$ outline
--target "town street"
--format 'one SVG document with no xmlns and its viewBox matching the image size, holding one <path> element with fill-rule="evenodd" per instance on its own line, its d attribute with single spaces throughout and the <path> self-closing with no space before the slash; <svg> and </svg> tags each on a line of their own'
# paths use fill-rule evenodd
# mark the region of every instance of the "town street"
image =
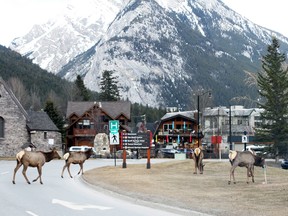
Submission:
<svg viewBox="0 0 288 216">
<path fill-rule="evenodd" d="M 67 169 L 65 170 L 63 180 L 60 176 L 64 162 L 63 160 L 55 160 L 45 164 L 43 168 L 42 181 L 43 179 L 43 185 L 38 182 L 32 182 L 33 179 L 37 177 L 38 173 L 36 168 L 28 168 L 27 173 L 27 178 L 31 181 L 31 185 L 27 184 L 22 174 L 22 166 L 18 171 L 16 175 L 16 185 L 12 184 L 13 171 L 16 165 L 16 161 L 6 161 L 0 161 L 0 190 L 1 194 L 0 211 L 1 216 L 19 215 L 48 216 L 52 215 L 63 216 L 83 215 L 87 216 L 104 215 L 118 216 L 139 215 L 160 215 L 158 216 L 186 215 L 187 213 L 181 211 L 168 209 L 165 212 L 165 207 L 159 208 L 152 205 L 145 205 L 140 201 L 117 196 L 105 191 L 96 189 L 86 185 L 77 174 L 80 165 L 71 165 L 71 174 L 75 177 L 71 179 L 68 175 Z M 84 171 L 92 168 L 109 165 L 114 166 L 114 159 L 90 159 L 85 162 L 84 167 Z M 146 163 L 145 159 L 140 160 L 130 160 L 126 163 Z M 117 165 L 121 165 L 122 160 L 117 160 Z M 194 215 L 200 215 L 196 211 Z M 152 165 L 155 162 L 151 160 Z"/>
</svg>

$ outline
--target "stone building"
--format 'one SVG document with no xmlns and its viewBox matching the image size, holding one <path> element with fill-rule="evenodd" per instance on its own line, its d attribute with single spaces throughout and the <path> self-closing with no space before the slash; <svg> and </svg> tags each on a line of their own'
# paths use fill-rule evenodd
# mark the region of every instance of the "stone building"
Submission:
<svg viewBox="0 0 288 216">
<path fill-rule="evenodd" d="M 0 143 L 0 157 L 6 157 L 13 156 L 22 149 L 23 144 L 33 142 L 37 150 L 45 150 L 49 147 L 52 142 L 52 138 L 55 145 L 61 147 L 61 135 L 56 127 L 47 114 L 34 114 L 31 111 L 30 116 L 28 113 L 23 107 L 10 89 L 2 78 L 0 77 Z M 45 128 L 37 127 L 39 122 L 46 124 Z M 39 138 L 41 137 L 40 133 L 43 133 L 43 138 Z"/>
</svg>

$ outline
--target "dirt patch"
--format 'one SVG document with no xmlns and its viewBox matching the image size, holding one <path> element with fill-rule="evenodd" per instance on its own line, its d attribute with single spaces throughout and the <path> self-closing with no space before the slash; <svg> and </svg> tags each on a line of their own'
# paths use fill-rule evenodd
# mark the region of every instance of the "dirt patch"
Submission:
<svg viewBox="0 0 288 216">
<path fill-rule="evenodd" d="M 288 207 L 288 171 L 275 167 L 267 167 L 267 184 L 264 184 L 264 169 L 259 167 L 255 167 L 255 183 L 246 184 L 246 168 L 236 168 L 235 172 L 236 184 L 228 185 L 230 167 L 230 163 L 217 161 L 209 162 L 205 162 L 204 175 L 193 174 L 194 168 L 194 164 L 193 160 L 184 160 L 182 161 L 172 160 L 169 162 L 158 164 L 152 164 L 150 169 L 146 169 L 146 165 L 128 165 L 125 170 L 121 166 L 113 167 L 104 167 L 85 172 L 83 179 L 93 185 L 101 187 L 134 198 L 181 208 L 186 210 L 197 211 L 208 214 L 223 216 L 244 215 L 262 216 L 274 215 L 281 216 L 287 215 Z"/>
</svg>

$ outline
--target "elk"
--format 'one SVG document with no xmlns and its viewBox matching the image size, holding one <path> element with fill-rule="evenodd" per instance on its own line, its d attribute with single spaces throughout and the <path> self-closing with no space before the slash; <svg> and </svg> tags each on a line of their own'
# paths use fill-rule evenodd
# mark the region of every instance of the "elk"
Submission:
<svg viewBox="0 0 288 216">
<path fill-rule="evenodd" d="M 195 169 L 194 174 L 197 174 L 197 169 L 199 170 L 200 174 L 203 174 L 203 168 L 204 166 L 203 161 L 204 155 L 203 151 L 199 148 L 197 148 L 193 151 L 192 155 L 193 161 L 194 159 Z"/>
<path fill-rule="evenodd" d="M 23 165 L 23 169 L 22 173 L 28 184 L 31 184 L 26 175 L 26 172 L 28 167 L 37 167 L 38 173 L 39 174 L 37 178 L 33 180 L 33 182 L 38 181 L 36 180 L 40 179 L 40 183 L 43 184 L 41 176 L 42 176 L 42 167 L 45 163 L 50 161 L 54 159 L 59 159 L 61 158 L 55 148 L 50 151 L 51 152 L 35 151 L 29 151 L 23 150 L 16 154 L 16 158 L 17 164 L 14 170 L 13 178 L 12 183 L 15 184 L 15 179 L 16 173 L 21 166 Z"/>
<path fill-rule="evenodd" d="M 234 184 L 236 184 L 235 179 L 234 172 L 237 166 L 242 167 L 246 167 L 247 169 L 247 184 L 249 183 L 249 179 L 250 175 L 252 178 L 252 182 L 254 182 L 254 166 L 259 166 L 264 167 L 265 163 L 265 159 L 253 154 L 249 151 L 240 152 L 238 151 L 234 151 L 230 150 L 229 155 L 229 160 L 232 166 L 230 170 L 230 179 L 228 182 L 229 185 L 231 182 L 231 176 L 233 176 L 233 180 Z"/>
<path fill-rule="evenodd" d="M 71 178 L 72 178 L 72 176 L 70 172 L 70 167 L 71 163 L 74 164 L 79 164 L 80 168 L 78 175 L 82 172 L 83 175 L 83 165 L 86 160 L 90 158 L 92 154 L 94 154 L 93 148 L 91 148 L 84 152 L 76 151 L 78 152 L 67 152 L 63 157 L 65 160 L 65 164 L 62 170 L 61 176 L 63 179 L 63 174 L 66 167 L 67 167 L 68 172 Z"/>
</svg>

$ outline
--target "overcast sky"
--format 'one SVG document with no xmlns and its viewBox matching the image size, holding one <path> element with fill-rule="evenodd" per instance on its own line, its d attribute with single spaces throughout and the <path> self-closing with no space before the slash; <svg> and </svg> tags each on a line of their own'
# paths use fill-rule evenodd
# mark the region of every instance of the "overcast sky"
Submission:
<svg viewBox="0 0 288 216">
<path fill-rule="evenodd" d="M 6 0 L 0 2 L 1 13 L 0 14 L 0 27 L 1 31 L 0 36 L 0 44 L 3 45 L 8 46 L 11 41 L 16 37 L 23 36 L 32 28 L 33 24 L 46 22 L 48 18 L 57 14 L 70 0 Z M 288 17 L 287 9 L 288 4 L 288 0 L 221 0 L 235 11 L 249 19 L 253 22 L 262 26 L 279 32 L 288 37 L 288 23 L 287 25 Z M 83 3 L 86 0 L 82 0 Z"/>
</svg>

